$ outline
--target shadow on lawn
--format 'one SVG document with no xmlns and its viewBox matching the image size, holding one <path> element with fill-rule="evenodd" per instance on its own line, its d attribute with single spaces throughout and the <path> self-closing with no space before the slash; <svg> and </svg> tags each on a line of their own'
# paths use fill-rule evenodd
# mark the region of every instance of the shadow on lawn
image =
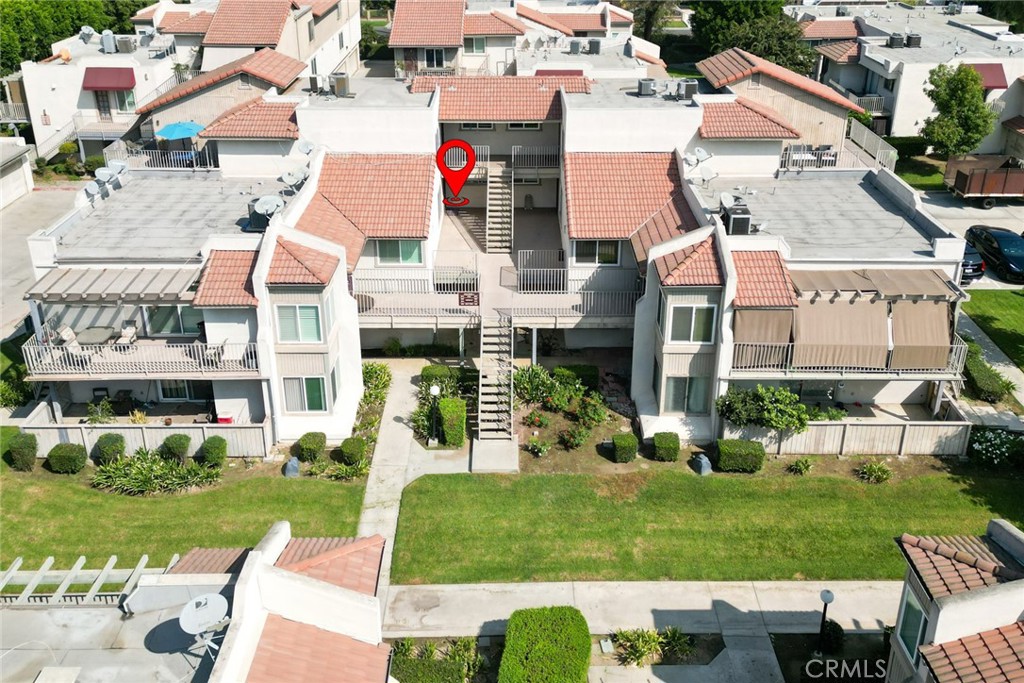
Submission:
<svg viewBox="0 0 1024 683">
<path fill-rule="evenodd" d="M 1024 331 L 1010 329 L 1005 326 L 999 327 L 1002 321 L 992 314 L 976 313 L 968 315 L 972 320 L 979 325 L 998 347 L 1019 367 L 1024 365 Z M 1018 305 L 1024 308 L 1024 290 L 1012 291 L 1012 295 L 1019 299 Z"/>
<path fill-rule="evenodd" d="M 963 493 L 970 498 L 973 503 L 990 511 L 993 518 L 1003 518 L 1019 527 L 1024 526 L 1024 497 L 1020 494 L 1024 486 L 1024 459 L 1017 463 L 1017 471 L 996 471 L 981 468 L 965 463 L 954 462 L 949 465 L 949 473 L 952 480 L 962 487 Z M 979 529 L 978 534 L 984 533 L 984 529 Z"/>
</svg>

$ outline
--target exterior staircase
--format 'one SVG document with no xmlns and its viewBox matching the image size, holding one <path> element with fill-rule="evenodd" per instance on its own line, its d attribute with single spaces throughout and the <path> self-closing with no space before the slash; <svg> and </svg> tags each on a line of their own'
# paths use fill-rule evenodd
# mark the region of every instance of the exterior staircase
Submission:
<svg viewBox="0 0 1024 683">
<path fill-rule="evenodd" d="M 485 253 L 511 253 L 513 238 L 513 182 L 512 169 L 502 164 L 495 163 L 490 166 L 487 181 L 486 232 Z"/>
<path fill-rule="evenodd" d="M 513 368 L 512 357 L 514 334 L 511 317 L 503 315 L 497 317 L 481 318 L 481 331 L 480 370 L 478 392 L 478 440 L 511 440 L 513 431 L 512 418 L 512 398 Z"/>
</svg>

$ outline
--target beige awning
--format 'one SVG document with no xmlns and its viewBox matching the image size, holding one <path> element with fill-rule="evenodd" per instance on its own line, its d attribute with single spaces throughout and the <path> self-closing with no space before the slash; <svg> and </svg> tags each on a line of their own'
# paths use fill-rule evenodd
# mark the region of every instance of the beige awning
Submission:
<svg viewBox="0 0 1024 683">
<path fill-rule="evenodd" d="M 92 304 L 147 303 L 188 300 L 194 295 L 188 290 L 199 274 L 199 267 L 184 268 L 54 268 L 29 288 L 25 298 L 50 303 L 88 303 Z"/>
<path fill-rule="evenodd" d="M 888 351 L 888 341 L 887 302 L 880 301 L 840 299 L 833 301 L 822 297 L 813 301 L 801 300 L 798 306 L 795 325 L 795 339 L 792 365 L 801 368 L 846 368 L 885 369 Z"/>
<path fill-rule="evenodd" d="M 890 363 L 892 369 L 946 369 L 951 347 L 949 306 L 946 302 L 936 301 L 898 301 L 893 303 L 893 338 L 894 346 Z"/>
<path fill-rule="evenodd" d="M 835 292 L 877 292 L 887 298 L 911 297 L 955 300 L 957 296 L 955 289 L 948 284 L 949 278 L 940 271 L 933 269 L 867 269 L 863 270 L 791 270 L 791 276 L 795 286 L 803 296 L 816 292 L 830 293 Z"/>
<path fill-rule="evenodd" d="M 736 369 L 770 366 L 781 366 L 786 358 L 793 330 L 794 316 L 794 309 L 741 309 L 736 311 L 734 321 L 734 340 L 739 345 L 735 350 L 733 364 Z"/>
</svg>

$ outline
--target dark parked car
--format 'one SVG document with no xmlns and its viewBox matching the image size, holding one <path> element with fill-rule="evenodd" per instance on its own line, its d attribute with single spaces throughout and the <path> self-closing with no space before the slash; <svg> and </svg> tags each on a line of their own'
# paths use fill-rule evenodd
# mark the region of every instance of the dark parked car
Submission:
<svg viewBox="0 0 1024 683">
<path fill-rule="evenodd" d="M 988 267 L 993 269 L 1000 279 L 1015 282 L 1024 282 L 1024 238 L 1012 231 L 1007 229 L 980 225 L 976 225 L 968 229 L 965 236 L 966 241 L 980 253 Z"/>
<path fill-rule="evenodd" d="M 985 263 L 979 252 L 969 244 L 965 248 L 964 257 L 962 263 L 961 284 L 965 285 L 983 277 L 985 270 Z"/>
</svg>

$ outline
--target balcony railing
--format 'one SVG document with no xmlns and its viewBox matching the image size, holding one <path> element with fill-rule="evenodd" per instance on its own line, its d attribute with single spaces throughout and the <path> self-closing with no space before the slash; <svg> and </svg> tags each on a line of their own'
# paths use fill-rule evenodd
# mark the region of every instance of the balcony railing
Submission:
<svg viewBox="0 0 1024 683">
<path fill-rule="evenodd" d="M 62 345 L 40 344 L 32 339 L 23 345 L 22 350 L 30 378 L 37 380 L 65 376 L 99 377 L 118 376 L 180 376 L 254 375 L 258 374 L 257 345 L 253 343 L 224 343 L 220 344 L 190 343 L 165 343 L 161 340 L 140 340 L 131 344 Z"/>
<path fill-rule="evenodd" d="M 521 146 L 517 145 L 512 147 L 512 163 L 514 168 L 558 168 L 560 164 L 559 146 Z"/>
<path fill-rule="evenodd" d="M 889 351 L 885 368 L 867 368 L 848 366 L 793 366 L 794 343 L 736 343 L 734 347 L 733 362 L 733 372 L 766 371 L 788 374 L 815 373 L 908 375 L 962 374 L 967 351 L 967 345 L 958 335 L 954 336 L 945 368 L 900 368 L 892 366 L 892 351 Z"/>
<path fill-rule="evenodd" d="M 583 291 L 640 291 L 642 287 L 637 271 L 629 269 L 575 268 L 530 268 L 517 270 L 517 284 L 519 293 L 573 293 Z"/>
<path fill-rule="evenodd" d="M 77 111 L 72 118 L 77 136 L 83 139 L 115 140 L 132 128 L 139 118 L 137 114 L 125 112 L 110 112 L 102 117 L 98 112 L 92 111 L 87 112 Z"/>
<path fill-rule="evenodd" d="M 888 110 L 887 103 L 887 98 L 880 95 L 868 95 L 858 96 L 852 93 L 848 93 L 847 96 L 851 101 L 864 109 L 871 114 L 882 113 Z"/>
<path fill-rule="evenodd" d="M 411 319 L 434 321 L 460 319 L 470 324 L 479 319 L 479 297 L 466 293 L 451 293 L 419 294 L 413 297 L 403 294 L 373 294 L 359 293 L 354 295 L 357 303 L 360 321 L 393 327 Z"/>
<path fill-rule="evenodd" d="M 480 289 L 479 273 L 474 270 L 456 266 L 454 267 L 439 267 L 431 269 L 405 268 L 377 268 L 370 270 L 352 272 L 352 294 L 422 294 L 476 292 Z"/>
<path fill-rule="evenodd" d="M 533 318 L 560 318 L 572 320 L 587 318 L 630 317 L 634 315 L 636 302 L 642 293 L 638 291 L 581 291 L 573 293 L 537 293 L 517 294 L 513 296 L 512 313 L 514 317 Z"/>
<path fill-rule="evenodd" d="M 487 165 L 490 161 L 490 147 L 486 145 L 472 145 L 475 157 L 475 165 L 469 177 L 471 179 L 475 179 L 487 176 Z M 462 149 L 458 148 L 451 148 L 445 154 L 445 164 L 449 169 L 458 170 L 464 168 L 468 161 L 466 152 Z"/>
<path fill-rule="evenodd" d="M 122 140 L 117 140 L 103 150 L 106 165 L 115 160 L 124 161 L 131 169 L 168 170 L 185 170 L 218 168 L 219 163 L 211 145 L 206 146 L 200 150 L 175 150 L 141 149 L 129 146 Z"/>
<path fill-rule="evenodd" d="M 28 122 L 28 116 L 27 105 L 24 103 L 16 103 L 0 102 L 0 122 L 6 123 L 9 122 Z"/>
<path fill-rule="evenodd" d="M 871 130 L 857 121 L 850 119 L 847 134 L 847 138 L 853 143 L 862 149 L 876 161 L 877 166 L 886 168 L 892 171 L 895 167 L 898 156 L 896 149 Z"/>
<path fill-rule="evenodd" d="M 194 78 L 203 73 L 198 70 L 179 69 L 170 77 L 145 96 L 139 99 L 136 103 L 137 108 L 145 105 L 164 94 L 173 88 Z"/>
</svg>

